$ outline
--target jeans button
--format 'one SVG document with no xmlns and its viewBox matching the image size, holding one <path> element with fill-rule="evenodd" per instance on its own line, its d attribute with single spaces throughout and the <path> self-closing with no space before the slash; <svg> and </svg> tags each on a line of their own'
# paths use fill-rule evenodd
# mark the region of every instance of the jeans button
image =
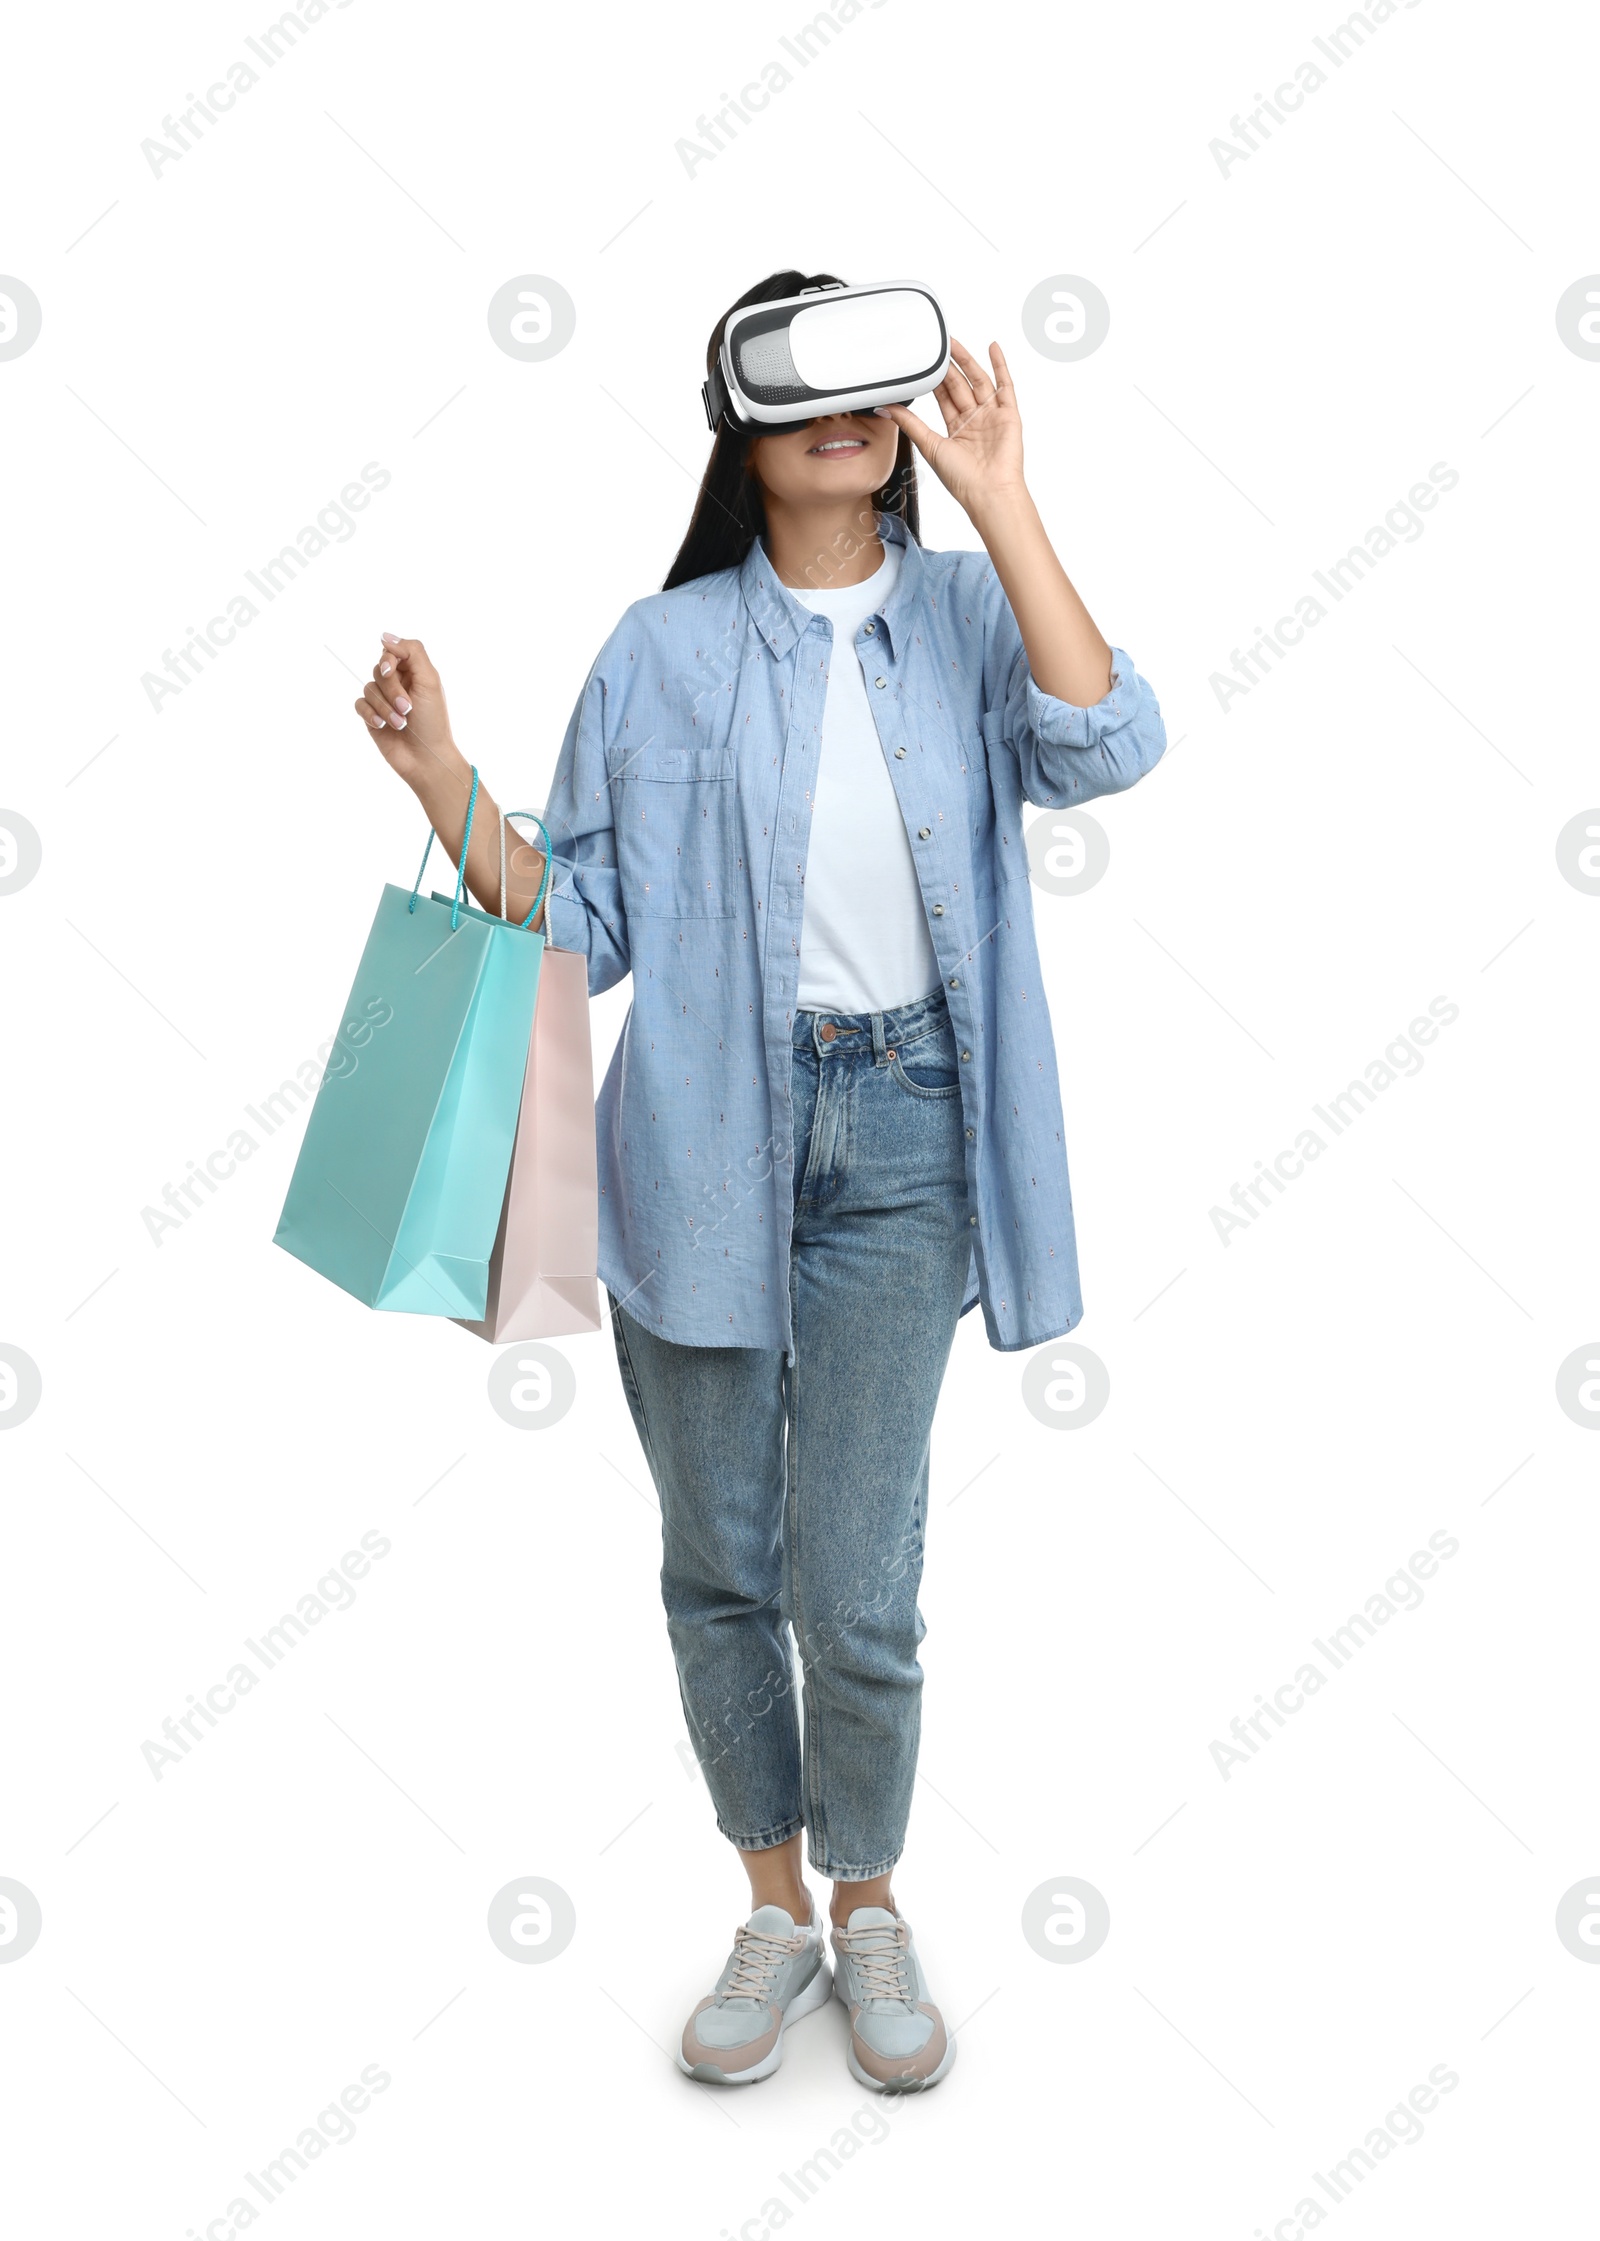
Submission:
<svg viewBox="0 0 1600 2241">
<path fill-rule="evenodd" d="M 978 1218 L 975 1213 L 969 1216 L 969 1226 L 977 1226 L 978 1222 Z"/>
<path fill-rule="evenodd" d="M 969 1141 L 975 1141 L 975 1136 L 976 1132 L 974 1128 L 968 1127 L 965 1132 L 966 1136 Z"/>
</svg>

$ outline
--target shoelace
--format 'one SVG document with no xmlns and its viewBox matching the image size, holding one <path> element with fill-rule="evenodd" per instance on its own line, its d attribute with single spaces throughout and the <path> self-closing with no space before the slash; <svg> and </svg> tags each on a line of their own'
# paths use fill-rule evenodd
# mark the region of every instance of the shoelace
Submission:
<svg viewBox="0 0 1600 2241">
<path fill-rule="evenodd" d="M 841 1950 L 860 1971 L 863 2003 L 880 1999 L 912 2005 L 916 2001 L 910 1978 L 908 1950 L 901 1944 L 897 1932 L 876 1928 L 853 1934 L 840 1932 L 838 1942 Z"/>
<path fill-rule="evenodd" d="M 768 1997 L 773 1978 L 785 1960 L 801 1950 L 804 1940 L 799 1935 L 788 1939 L 773 1933 L 755 1932 L 746 1924 L 740 1926 L 736 1933 L 732 1970 L 721 1999 L 745 1998 L 764 2000 Z"/>
</svg>

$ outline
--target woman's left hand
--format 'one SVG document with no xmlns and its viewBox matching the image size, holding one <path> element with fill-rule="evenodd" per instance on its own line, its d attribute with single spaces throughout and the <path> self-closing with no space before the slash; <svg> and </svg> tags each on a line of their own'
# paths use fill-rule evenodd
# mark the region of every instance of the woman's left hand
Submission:
<svg viewBox="0 0 1600 2241">
<path fill-rule="evenodd" d="M 990 345 L 993 379 L 954 336 L 950 337 L 951 363 L 945 379 L 934 393 L 947 430 L 942 437 L 904 406 L 886 405 L 876 409 L 902 429 L 951 494 L 974 519 L 988 501 L 1016 496 L 1024 490 L 1022 429 L 1016 397 L 1003 352 L 997 342 Z"/>
</svg>

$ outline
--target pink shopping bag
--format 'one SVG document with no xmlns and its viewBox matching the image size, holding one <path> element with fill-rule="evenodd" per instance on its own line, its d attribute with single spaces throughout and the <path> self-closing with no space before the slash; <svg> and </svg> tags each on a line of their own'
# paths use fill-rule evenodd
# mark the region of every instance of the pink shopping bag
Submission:
<svg viewBox="0 0 1600 2241">
<path fill-rule="evenodd" d="M 481 1322 L 456 1318 L 464 1328 L 493 1343 L 569 1335 L 601 1328 L 597 1278 L 598 1189 L 587 965 L 583 955 L 546 946 L 543 953 L 514 1151 L 489 1273 L 486 1313 Z"/>
</svg>

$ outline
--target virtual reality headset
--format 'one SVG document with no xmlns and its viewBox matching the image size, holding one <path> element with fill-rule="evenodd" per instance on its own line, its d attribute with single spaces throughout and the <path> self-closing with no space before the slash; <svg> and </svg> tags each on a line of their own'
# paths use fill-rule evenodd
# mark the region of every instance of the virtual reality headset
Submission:
<svg viewBox="0 0 1600 2241">
<path fill-rule="evenodd" d="M 738 433 L 755 436 L 794 432 L 823 415 L 907 402 L 936 388 L 949 368 L 949 339 L 943 312 L 931 289 L 902 280 L 855 287 L 829 286 L 807 289 L 792 298 L 747 306 L 732 313 L 702 397 L 713 434 L 723 420 Z"/>
</svg>

